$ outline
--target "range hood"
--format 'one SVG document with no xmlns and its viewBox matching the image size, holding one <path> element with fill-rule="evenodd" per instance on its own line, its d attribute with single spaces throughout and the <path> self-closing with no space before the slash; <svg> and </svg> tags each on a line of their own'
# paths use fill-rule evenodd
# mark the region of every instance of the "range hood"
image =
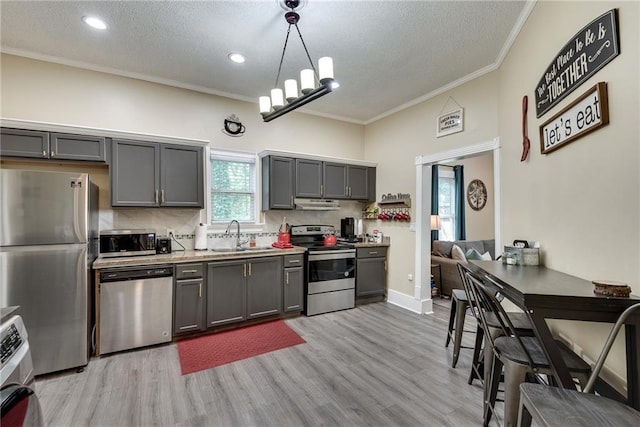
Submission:
<svg viewBox="0 0 640 427">
<path fill-rule="evenodd" d="M 301 210 L 313 210 L 320 211 L 339 210 L 340 206 L 338 200 L 311 199 L 295 198 L 294 200 L 295 208 Z"/>
</svg>

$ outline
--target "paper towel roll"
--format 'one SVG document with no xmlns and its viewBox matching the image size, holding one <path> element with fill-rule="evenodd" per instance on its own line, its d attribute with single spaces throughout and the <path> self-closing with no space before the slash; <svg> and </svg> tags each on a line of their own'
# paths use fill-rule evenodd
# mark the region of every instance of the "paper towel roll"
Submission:
<svg viewBox="0 0 640 427">
<path fill-rule="evenodd" d="M 195 250 L 207 250 L 207 225 L 201 223 L 196 227 L 195 232 Z"/>
</svg>

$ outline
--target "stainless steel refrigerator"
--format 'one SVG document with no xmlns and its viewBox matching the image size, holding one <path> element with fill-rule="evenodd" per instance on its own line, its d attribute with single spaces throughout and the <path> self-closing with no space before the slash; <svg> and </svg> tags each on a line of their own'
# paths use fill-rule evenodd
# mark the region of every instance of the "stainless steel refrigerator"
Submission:
<svg viewBox="0 0 640 427">
<path fill-rule="evenodd" d="M 84 366 L 89 362 L 92 319 L 92 277 L 91 264 L 98 253 L 99 234 L 98 225 L 98 189 L 86 173 L 67 173 L 2 169 L 0 175 L 0 282 L 1 302 L 2 307 L 18 305 L 27 330 L 32 353 L 35 375 Z"/>
</svg>

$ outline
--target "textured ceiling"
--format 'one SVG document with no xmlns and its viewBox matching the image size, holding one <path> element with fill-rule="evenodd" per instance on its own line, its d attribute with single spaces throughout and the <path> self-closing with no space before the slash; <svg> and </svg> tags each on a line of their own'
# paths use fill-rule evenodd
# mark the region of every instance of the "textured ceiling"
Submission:
<svg viewBox="0 0 640 427">
<path fill-rule="evenodd" d="M 141 78 L 253 102 L 261 95 L 266 95 L 274 85 L 287 27 L 283 10 L 276 0 L 248 1 L 2 1 L 0 5 L 1 51 Z M 299 27 L 314 62 L 321 56 L 333 56 L 335 78 L 342 84 L 336 91 L 303 107 L 302 111 L 359 123 L 368 123 L 497 64 L 531 7 L 523 1 L 335 1 L 309 0 L 300 13 Z M 298 77 L 299 70 L 308 66 L 300 41 L 292 31 L 283 65 L 281 80 Z M 108 23 L 109 29 L 103 33 L 89 28 L 81 20 L 82 15 L 98 15 Z M 226 59 L 229 52 L 240 52 L 248 58 L 244 64 L 235 64 Z"/>
</svg>

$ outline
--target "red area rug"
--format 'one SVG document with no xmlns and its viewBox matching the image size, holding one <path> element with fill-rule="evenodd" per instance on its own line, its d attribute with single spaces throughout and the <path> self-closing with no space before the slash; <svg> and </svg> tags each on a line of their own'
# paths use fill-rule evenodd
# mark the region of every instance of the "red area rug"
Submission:
<svg viewBox="0 0 640 427">
<path fill-rule="evenodd" d="M 184 375 L 255 356 L 306 342 L 282 320 L 245 327 L 238 329 L 185 340 L 179 341 L 177 344 L 182 373 Z"/>
</svg>

